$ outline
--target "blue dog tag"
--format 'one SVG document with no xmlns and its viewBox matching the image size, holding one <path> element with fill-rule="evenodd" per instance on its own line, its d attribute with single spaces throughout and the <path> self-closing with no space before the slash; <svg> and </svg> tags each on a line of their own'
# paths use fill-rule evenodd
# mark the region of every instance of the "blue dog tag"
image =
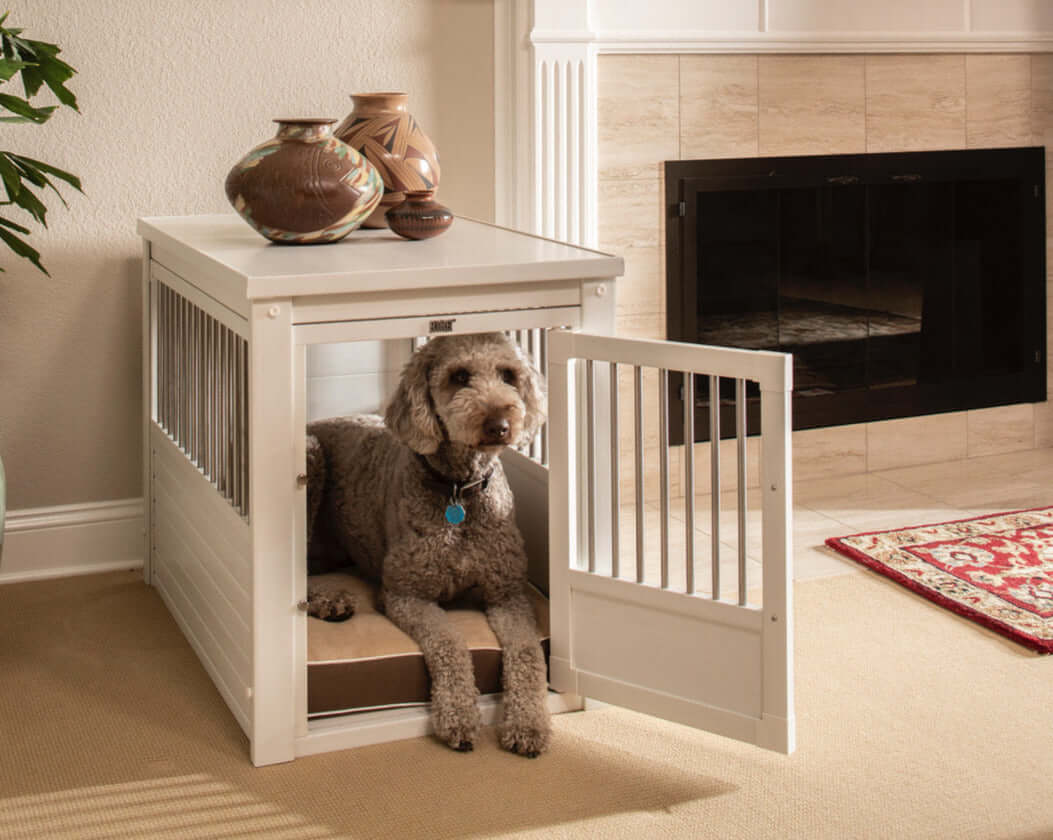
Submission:
<svg viewBox="0 0 1053 840">
<path fill-rule="evenodd" d="M 452 503 L 445 509 L 445 519 L 451 524 L 459 524 L 464 521 L 466 515 L 464 507 L 457 503 Z"/>
</svg>

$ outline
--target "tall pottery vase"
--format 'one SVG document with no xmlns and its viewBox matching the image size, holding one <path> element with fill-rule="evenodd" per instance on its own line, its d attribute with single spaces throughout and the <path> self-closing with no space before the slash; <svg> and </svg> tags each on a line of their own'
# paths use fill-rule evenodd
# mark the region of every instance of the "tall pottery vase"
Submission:
<svg viewBox="0 0 1053 840">
<path fill-rule="evenodd" d="M 279 243 L 308 244 L 335 242 L 360 226 L 378 205 L 383 195 L 383 182 L 377 169 L 357 151 L 335 137 L 332 128 L 335 119 L 278 119 L 279 128 L 275 137 L 255 147 L 230 170 L 225 183 L 226 196 L 242 218 L 264 237 Z"/>
<path fill-rule="evenodd" d="M 360 152 L 378 168 L 384 181 L 385 194 L 380 205 L 366 221 L 364 227 L 381 228 L 386 227 L 385 215 L 388 210 L 402 203 L 407 191 L 436 190 L 440 179 L 440 166 L 436 147 L 407 108 L 408 94 L 400 92 L 352 94 L 353 109 L 334 131 L 337 137 Z"/>
</svg>

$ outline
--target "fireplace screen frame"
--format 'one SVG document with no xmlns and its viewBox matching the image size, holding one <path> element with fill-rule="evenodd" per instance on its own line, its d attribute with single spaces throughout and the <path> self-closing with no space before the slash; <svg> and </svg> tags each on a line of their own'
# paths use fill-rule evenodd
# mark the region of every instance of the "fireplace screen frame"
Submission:
<svg viewBox="0 0 1053 840">
<path fill-rule="evenodd" d="M 793 401 L 793 429 L 816 428 L 1046 400 L 1046 275 L 1045 148 L 1026 148 L 674 161 L 665 162 L 667 338 L 699 344 L 705 314 L 699 308 L 700 193 L 772 190 L 816 190 L 828 196 L 838 191 L 864 188 L 865 284 L 870 290 L 872 241 L 877 238 L 870 216 L 873 190 L 908 190 L 932 184 L 949 185 L 1012 180 L 1020 227 L 1018 259 L 1020 287 L 1012 329 L 1027 343 L 1027 366 L 1008 375 L 957 376 L 945 381 L 918 381 L 911 384 L 860 387 L 827 393 L 805 392 L 796 380 Z M 696 383 L 696 441 L 709 440 L 708 383 Z M 734 435 L 733 396 L 730 383 L 720 383 L 721 436 Z M 683 417 L 682 383 L 670 382 L 670 414 Z M 950 241 L 952 297 L 964 270 L 953 261 L 959 250 L 956 232 Z M 758 399 L 750 399 L 746 422 L 751 435 L 759 429 Z M 766 343 L 753 348 L 793 352 L 792 347 Z M 669 431 L 681 443 L 677 423 Z M 724 346 L 750 347 L 745 341 Z M 964 338 L 950 343 L 964 346 Z"/>
</svg>

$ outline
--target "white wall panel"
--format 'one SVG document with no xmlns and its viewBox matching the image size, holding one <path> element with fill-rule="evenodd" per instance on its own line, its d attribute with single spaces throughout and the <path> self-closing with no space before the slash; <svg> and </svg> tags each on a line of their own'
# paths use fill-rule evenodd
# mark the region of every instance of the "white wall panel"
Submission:
<svg viewBox="0 0 1053 840">
<path fill-rule="evenodd" d="M 309 422 L 320 419 L 351 414 L 380 413 L 397 386 L 399 373 L 395 372 L 309 378 L 307 385 L 307 418 Z"/>
<path fill-rule="evenodd" d="M 596 0 L 590 22 L 592 29 L 601 31 L 612 30 L 621 31 L 674 30 L 741 32 L 757 32 L 760 28 L 760 3 L 756 0 L 671 0 L 651 0 L 645 3 L 634 0 Z"/>
<path fill-rule="evenodd" d="M 772 32 L 837 32 L 854 33 L 907 32 L 914 33 L 963 31 L 967 25 L 964 0 L 883 0 L 879 3 L 861 2 L 846 2 L 842 0 L 768 0 L 768 29 Z"/>
<path fill-rule="evenodd" d="M 307 377 L 340 376 L 381 371 L 400 371 L 411 355 L 411 343 L 406 340 L 390 340 L 386 341 L 367 341 L 311 345 L 307 347 Z"/>
<path fill-rule="evenodd" d="M 971 22 L 973 31 L 1010 32 L 1053 32 L 1053 3 L 1048 0 L 971 0 Z"/>
</svg>

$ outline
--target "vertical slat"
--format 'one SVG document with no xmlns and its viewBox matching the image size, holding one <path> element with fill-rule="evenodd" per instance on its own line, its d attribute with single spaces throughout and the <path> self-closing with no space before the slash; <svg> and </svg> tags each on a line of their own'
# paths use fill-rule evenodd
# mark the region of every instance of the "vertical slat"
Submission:
<svg viewBox="0 0 1053 840">
<path fill-rule="evenodd" d="M 249 493 L 250 470 L 251 466 L 249 442 L 250 438 L 249 421 L 249 381 L 248 374 L 249 346 L 247 340 L 243 340 L 243 362 L 241 370 L 242 390 L 243 397 L 242 404 L 242 425 L 245 445 L 243 451 L 243 505 L 242 512 L 246 517 L 250 516 Z"/>
<path fill-rule="evenodd" d="M 746 416 L 745 379 L 736 379 L 736 406 L 737 478 L 738 500 L 738 604 L 746 605 L 747 573 L 746 561 L 747 557 L 747 485 Z"/>
<path fill-rule="evenodd" d="M 157 406 L 157 421 L 162 428 L 166 428 L 166 413 L 165 390 L 167 383 L 167 377 L 165 372 L 166 356 L 167 349 L 165 327 L 167 290 L 165 286 L 158 281 L 157 286 L 157 354 L 156 374 Z"/>
<path fill-rule="evenodd" d="M 762 671 L 763 711 L 775 721 L 784 721 L 785 740 L 776 747 L 787 753 L 794 750 L 794 716 L 793 573 L 790 549 L 792 545 L 791 414 L 792 358 L 786 355 L 782 387 L 761 391 L 761 430 L 763 444 L 760 457 L 762 528 L 763 602 Z"/>
<path fill-rule="evenodd" d="M 595 514 L 596 494 L 595 411 L 595 373 L 593 360 L 589 359 L 585 363 L 586 381 L 586 439 L 587 485 L 586 491 L 587 511 L 588 572 L 596 572 Z"/>
<path fill-rule="evenodd" d="M 226 332 L 227 378 L 225 393 L 226 401 L 225 428 L 227 475 L 227 498 L 232 501 L 234 493 L 234 443 L 235 431 L 233 422 L 234 402 L 233 390 L 234 382 L 234 334 L 229 328 Z"/>
<path fill-rule="evenodd" d="M 204 474 L 211 482 L 213 464 L 211 410 L 214 391 L 213 358 L 213 348 L 212 341 L 214 320 L 210 317 L 206 318 L 204 342 L 205 348 L 205 375 L 204 424 Z"/>
<path fill-rule="evenodd" d="M 539 352 L 539 370 L 547 380 L 548 372 L 548 335 L 547 330 L 543 329 L 540 331 Z M 541 455 L 540 460 L 543 465 L 547 466 L 549 462 L 549 431 L 548 422 L 542 426 L 541 433 Z"/>
<path fill-rule="evenodd" d="M 712 594 L 714 600 L 720 600 L 720 506 L 720 413 L 719 376 L 709 375 L 711 465 L 711 556 Z"/>
<path fill-rule="evenodd" d="M 611 470 L 611 555 L 612 559 L 611 576 L 617 579 L 620 575 L 620 500 L 619 423 L 618 374 L 618 364 L 612 361 L 609 365 L 609 374 L 611 431 L 610 446 Z"/>
<path fill-rule="evenodd" d="M 228 374 L 229 364 L 227 350 L 227 327 L 220 325 L 220 347 L 221 375 L 219 391 L 220 402 L 218 424 L 219 456 L 219 480 L 217 488 L 223 495 L 227 496 L 228 468 L 227 454 L 228 449 L 227 423 L 228 381 Z"/>
<path fill-rule="evenodd" d="M 181 448 L 185 453 L 188 427 L 188 407 L 189 391 L 187 383 L 188 379 L 188 351 L 189 347 L 187 338 L 189 317 L 188 302 L 184 297 L 180 296 L 180 329 L 179 333 L 180 361 L 179 387 L 180 393 L 179 407 L 180 415 L 178 440 Z"/>
<path fill-rule="evenodd" d="M 200 462 L 198 443 L 198 437 L 200 430 L 200 424 L 198 418 L 200 389 L 199 341 L 200 309 L 196 306 L 192 306 L 191 329 L 191 357 L 192 361 L 191 382 L 190 448 L 191 454 L 191 459 L 195 466 L 199 466 Z"/>
<path fill-rule="evenodd" d="M 659 448 L 660 498 L 660 546 L 661 588 L 667 589 L 669 584 L 669 463 L 668 424 L 668 371 L 662 368 L 659 372 Z"/>
<path fill-rule="evenodd" d="M 684 462 L 685 536 L 686 592 L 691 595 L 695 592 L 694 569 L 695 562 L 694 539 L 694 504 L 695 486 L 694 461 L 694 373 L 684 372 Z"/>
<path fill-rule="evenodd" d="M 634 366 L 634 442 L 635 490 L 636 581 L 640 583 L 644 582 L 644 497 L 643 406 L 642 370 L 640 366 Z"/>
<path fill-rule="evenodd" d="M 232 504 L 240 513 L 241 495 L 241 469 L 240 462 L 242 454 L 242 444 L 240 422 L 240 378 L 241 356 L 241 338 L 235 334 L 232 338 L 232 357 L 234 362 L 231 391 L 232 401 Z"/>
</svg>

